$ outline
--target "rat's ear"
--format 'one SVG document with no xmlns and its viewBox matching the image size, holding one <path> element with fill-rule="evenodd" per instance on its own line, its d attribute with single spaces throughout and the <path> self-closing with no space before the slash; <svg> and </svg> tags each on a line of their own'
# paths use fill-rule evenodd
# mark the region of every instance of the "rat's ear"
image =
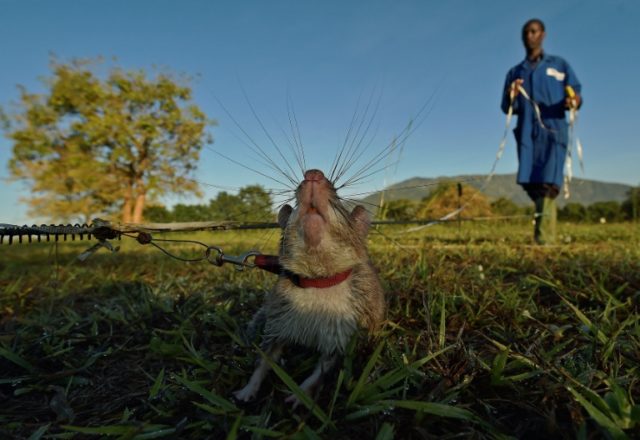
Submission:
<svg viewBox="0 0 640 440">
<path fill-rule="evenodd" d="M 368 232 L 370 224 L 370 219 L 369 214 L 366 210 L 362 205 L 357 205 L 353 210 L 350 215 L 351 218 L 354 222 L 356 230 L 362 237 L 366 236 Z"/>
<path fill-rule="evenodd" d="M 278 223 L 283 230 L 286 226 L 293 209 L 290 205 L 286 204 L 280 210 L 278 214 Z"/>
</svg>

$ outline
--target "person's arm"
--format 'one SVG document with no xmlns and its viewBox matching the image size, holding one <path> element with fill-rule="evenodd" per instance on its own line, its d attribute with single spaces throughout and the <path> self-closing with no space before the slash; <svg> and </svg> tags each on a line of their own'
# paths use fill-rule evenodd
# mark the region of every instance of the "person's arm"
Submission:
<svg viewBox="0 0 640 440">
<path fill-rule="evenodd" d="M 581 84 L 578 79 L 575 73 L 569 64 L 565 60 L 565 69 L 566 75 L 564 84 L 567 94 L 565 102 L 565 106 L 568 108 L 574 107 L 579 109 L 583 102 L 581 90 Z M 573 96 L 571 95 L 571 91 L 573 91 Z"/>
</svg>

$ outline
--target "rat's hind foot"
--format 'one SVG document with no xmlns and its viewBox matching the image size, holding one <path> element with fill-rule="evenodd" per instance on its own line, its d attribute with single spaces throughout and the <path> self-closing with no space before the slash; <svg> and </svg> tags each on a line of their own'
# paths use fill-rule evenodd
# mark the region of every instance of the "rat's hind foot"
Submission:
<svg viewBox="0 0 640 440">
<path fill-rule="evenodd" d="M 323 355 L 316 366 L 312 374 L 300 384 L 300 388 L 307 396 L 312 396 L 317 386 L 321 384 L 324 374 L 333 367 L 337 359 L 337 355 Z M 302 403 L 296 395 L 292 394 L 285 399 L 285 402 L 292 405 L 292 409 L 294 409 Z"/>
<path fill-rule="evenodd" d="M 285 400 L 285 404 L 291 405 L 291 409 L 294 410 L 302 403 L 298 397 L 294 394 L 290 394 Z"/>
<path fill-rule="evenodd" d="M 254 400 L 258 392 L 259 386 L 256 386 L 250 382 L 243 389 L 237 390 L 232 393 L 234 398 L 239 401 L 244 402 L 249 402 Z"/>
</svg>

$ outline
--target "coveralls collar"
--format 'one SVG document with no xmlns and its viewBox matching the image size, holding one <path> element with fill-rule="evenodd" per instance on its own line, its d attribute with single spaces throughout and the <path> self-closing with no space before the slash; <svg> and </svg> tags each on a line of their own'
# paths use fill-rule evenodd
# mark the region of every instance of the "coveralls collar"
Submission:
<svg viewBox="0 0 640 440">
<path fill-rule="evenodd" d="M 523 67 L 529 70 L 534 70 L 538 67 L 548 59 L 548 54 L 547 56 L 546 52 L 542 52 L 542 53 L 539 60 L 535 65 L 535 67 L 532 67 L 531 63 L 527 57 L 526 55 L 525 57 L 521 64 Z"/>
</svg>

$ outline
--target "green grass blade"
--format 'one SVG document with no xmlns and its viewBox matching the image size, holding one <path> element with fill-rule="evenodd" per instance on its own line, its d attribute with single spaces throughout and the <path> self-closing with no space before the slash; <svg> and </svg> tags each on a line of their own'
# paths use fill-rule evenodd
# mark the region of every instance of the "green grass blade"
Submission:
<svg viewBox="0 0 640 440">
<path fill-rule="evenodd" d="M 344 369 L 341 369 L 338 375 L 334 392 L 329 408 L 328 414 L 330 419 L 332 418 L 334 408 L 341 388 L 344 381 L 345 374 Z"/>
<path fill-rule="evenodd" d="M 285 433 L 278 431 L 257 427 L 248 426 L 243 428 L 243 429 L 247 431 L 255 434 L 261 436 L 272 438 L 281 438 L 285 436 Z"/>
<path fill-rule="evenodd" d="M 189 389 L 205 398 L 209 402 L 223 409 L 228 412 L 235 412 L 239 410 L 234 404 L 227 400 L 205 389 L 197 383 L 188 381 L 188 380 L 179 376 L 175 376 L 175 380 Z"/>
<path fill-rule="evenodd" d="M 379 395 L 378 401 L 383 398 L 379 393 L 380 389 L 384 392 L 389 391 L 398 384 L 414 374 L 418 374 L 417 371 L 423 366 L 440 355 L 450 350 L 456 346 L 451 345 L 430 354 L 405 366 L 394 369 L 386 373 L 375 381 L 373 383 L 369 388 L 371 389 L 371 393 L 362 393 L 364 394 L 360 397 L 368 402 L 366 403 L 375 403 L 370 400 Z"/>
<path fill-rule="evenodd" d="M 354 388 L 347 401 L 347 407 L 351 406 L 356 401 L 363 389 L 370 374 L 372 370 L 379 358 L 386 341 L 382 340 L 378 345 L 370 357 L 361 374 Z"/>
<path fill-rule="evenodd" d="M 84 427 L 69 425 L 63 425 L 62 428 L 66 430 L 85 434 L 100 435 L 114 436 L 119 435 L 130 435 L 136 433 L 140 428 L 132 426 L 117 425 L 113 425 L 97 427 Z"/>
<path fill-rule="evenodd" d="M 237 439 L 239 427 L 243 418 L 243 414 L 241 413 L 236 419 L 229 432 L 226 438 L 226 440 L 235 440 Z"/>
<path fill-rule="evenodd" d="M 577 390 L 570 386 L 565 387 L 585 409 L 591 417 L 615 439 L 618 440 L 624 440 L 628 438 L 626 434 L 608 417 L 591 403 L 590 401 L 580 394 Z"/>
<path fill-rule="evenodd" d="M 171 436 L 177 432 L 175 428 L 158 427 L 154 430 L 137 435 L 132 440 L 144 440 L 160 438 L 164 437 Z"/>
<path fill-rule="evenodd" d="M 508 351 L 502 349 L 495 357 L 492 363 L 491 376 L 491 385 L 500 385 L 504 384 L 503 374 L 506 364 L 508 356 Z"/>
<path fill-rule="evenodd" d="M 608 339 L 604 333 L 595 326 L 592 322 L 581 310 L 566 299 L 561 296 L 561 298 L 565 304 L 567 304 L 569 307 L 583 324 L 587 326 L 595 335 L 600 343 L 605 344 L 608 342 Z"/>
<path fill-rule="evenodd" d="M 382 403 L 384 402 L 379 402 L 374 404 L 361 407 L 357 410 L 345 416 L 344 420 L 349 421 L 355 421 L 364 418 L 368 418 L 385 410 L 391 409 L 393 405 L 387 404 Z"/>
<path fill-rule="evenodd" d="M 306 394 L 286 372 L 265 353 L 262 350 L 258 349 L 259 352 L 276 374 L 305 407 L 307 407 L 317 419 L 321 421 L 322 423 L 333 427 L 334 425 L 325 412 L 315 403 L 311 397 Z"/>
<path fill-rule="evenodd" d="M 451 418 L 469 421 L 477 421 L 479 420 L 477 416 L 471 412 L 465 409 L 443 404 L 431 402 L 404 400 L 392 400 L 381 402 L 390 406 L 395 407 L 418 411 L 442 417 Z"/>
<path fill-rule="evenodd" d="M 151 399 L 155 398 L 158 394 L 162 385 L 164 378 L 165 371 L 164 368 L 162 368 L 155 380 L 153 385 L 150 390 L 149 397 Z"/>
<path fill-rule="evenodd" d="M 445 344 L 446 332 L 446 314 L 445 299 L 445 295 L 443 291 L 442 295 L 441 310 L 440 316 L 439 331 L 439 338 L 438 340 L 440 348 L 443 348 Z"/>
<path fill-rule="evenodd" d="M 216 407 L 202 403 L 192 401 L 193 404 L 199 408 L 205 411 L 214 415 L 226 415 L 227 411 L 218 407 Z"/>
<path fill-rule="evenodd" d="M 49 423 L 47 424 L 42 426 L 35 431 L 28 439 L 29 440 L 39 440 L 48 430 L 51 424 Z"/>
<path fill-rule="evenodd" d="M 379 430 L 375 440 L 393 440 L 394 438 L 394 429 L 393 425 L 392 425 L 387 422 L 385 422 Z"/>
<path fill-rule="evenodd" d="M 0 355 L 8 360 L 32 373 L 35 371 L 35 367 L 31 364 L 15 353 L 0 346 Z"/>
</svg>

